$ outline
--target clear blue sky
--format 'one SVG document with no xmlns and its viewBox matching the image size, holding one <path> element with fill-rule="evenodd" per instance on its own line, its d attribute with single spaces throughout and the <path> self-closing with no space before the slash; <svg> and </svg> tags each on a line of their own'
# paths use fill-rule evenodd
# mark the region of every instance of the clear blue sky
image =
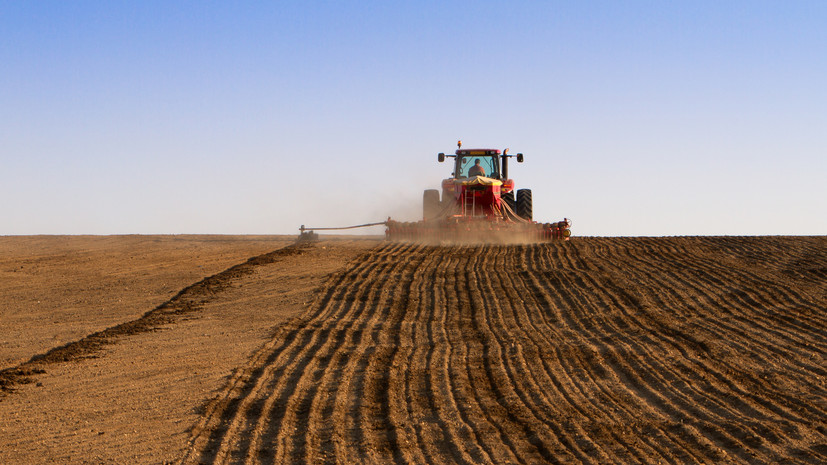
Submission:
<svg viewBox="0 0 827 465">
<path fill-rule="evenodd" d="M 827 1 L 716 1 L 427 2 L 227 2 L 77 1 L 0 2 L 0 234 L 295 233 L 301 223 L 313 226 L 348 225 L 394 218 L 415 219 L 421 212 L 422 190 L 437 187 L 451 168 L 436 161 L 436 152 L 452 152 L 461 138 L 465 147 L 507 148 L 525 154 L 525 163 L 510 168 L 517 185 L 534 189 L 535 218 L 548 222 L 571 217 L 575 235 L 708 235 L 827 234 Z"/>
</svg>

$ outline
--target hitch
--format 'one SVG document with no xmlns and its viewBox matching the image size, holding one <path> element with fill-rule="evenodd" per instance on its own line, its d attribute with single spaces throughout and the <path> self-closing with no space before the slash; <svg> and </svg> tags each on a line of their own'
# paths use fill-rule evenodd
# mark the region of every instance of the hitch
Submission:
<svg viewBox="0 0 827 465">
<path fill-rule="evenodd" d="M 307 228 L 303 225 L 301 225 L 300 230 L 300 234 L 296 241 L 301 242 L 314 242 L 318 240 L 318 234 L 312 230 Z"/>
</svg>

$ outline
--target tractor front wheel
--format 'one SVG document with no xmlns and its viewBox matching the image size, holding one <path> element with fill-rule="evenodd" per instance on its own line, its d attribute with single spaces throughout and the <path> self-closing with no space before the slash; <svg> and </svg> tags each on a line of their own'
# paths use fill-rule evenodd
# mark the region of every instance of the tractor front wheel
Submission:
<svg viewBox="0 0 827 465">
<path fill-rule="evenodd" d="M 522 218 L 528 221 L 532 221 L 533 215 L 532 193 L 530 189 L 521 189 L 517 191 L 517 214 Z"/>
</svg>

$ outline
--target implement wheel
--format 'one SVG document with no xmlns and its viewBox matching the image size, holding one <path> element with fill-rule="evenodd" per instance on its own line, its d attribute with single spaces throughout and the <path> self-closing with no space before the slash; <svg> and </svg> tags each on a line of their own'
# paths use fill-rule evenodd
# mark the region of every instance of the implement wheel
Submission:
<svg viewBox="0 0 827 465">
<path fill-rule="evenodd" d="M 518 215 L 525 220 L 532 221 L 533 217 L 533 210 L 532 193 L 530 189 L 521 189 L 517 191 L 517 206 L 516 211 Z"/>
</svg>

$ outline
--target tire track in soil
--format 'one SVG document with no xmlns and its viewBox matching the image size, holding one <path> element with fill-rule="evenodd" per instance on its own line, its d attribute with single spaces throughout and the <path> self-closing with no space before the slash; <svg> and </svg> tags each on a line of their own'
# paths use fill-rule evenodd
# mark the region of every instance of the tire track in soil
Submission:
<svg viewBox="0 0 827 465">
<path fill-rule="evenodd" d="M 726 461 L 740 463 L 824 463 L 827 459 L 827 385 L 823 360 L 825 346 L 824 282 L 816 279 L 827 266 L 826 238 L 731 238 L 585 238 L 563 243 L 517 246 L 448 247 L 388 244 L 370 252 L 330 279 L 307 314 L 281 327 L 266 346 L 237 371 L 195 432 L 191 450 L 181 463 L 702 463 Z"/>
</svg>

